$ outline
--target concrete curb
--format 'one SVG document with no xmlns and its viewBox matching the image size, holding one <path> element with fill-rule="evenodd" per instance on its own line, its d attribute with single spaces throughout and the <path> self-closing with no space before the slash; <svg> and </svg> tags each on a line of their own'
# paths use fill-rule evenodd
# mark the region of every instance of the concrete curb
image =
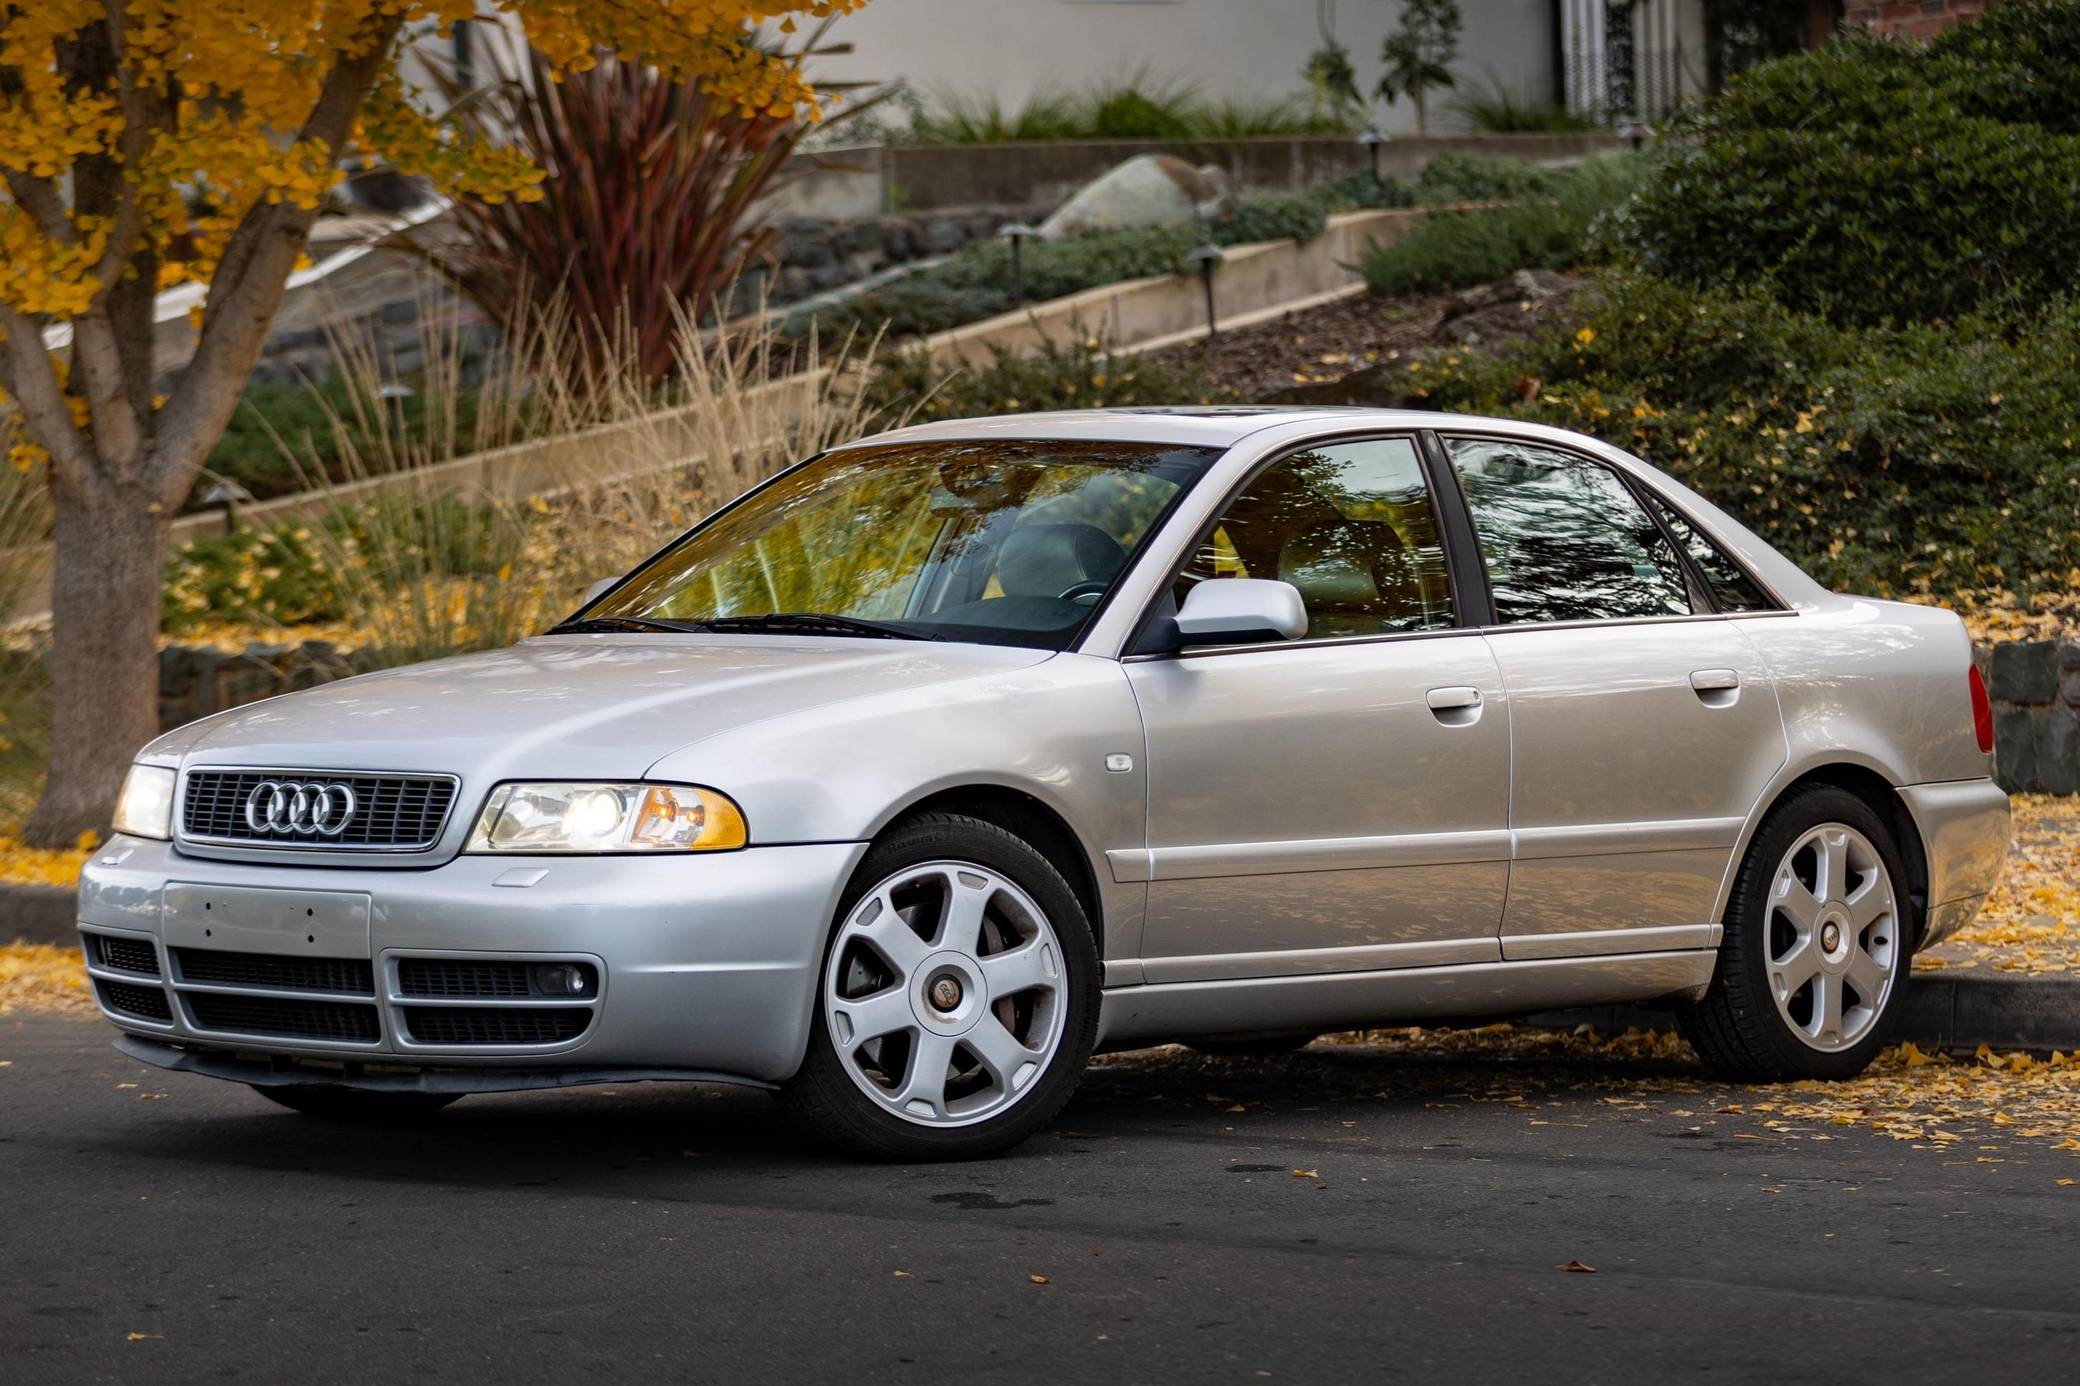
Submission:
<svg viewBox="0 0 2080 1386">
<path fill-rule="evenodd" d="M 1916 975 L 1894 1037 L 1927 1050 L 1977 1048 L 2080 1051 L 2080 977 L 2032 977 L 1992 972 L 1945 970 Z M 0 943 L 14 941 L 65 947 L 76 946 L 75 891 L 51 887 L 0 884 Z M 1621 1031 L 1628 1027 L 1670 1030 L 1675 1022 L 1669 1010 L 1636 1006 L 1610 1006 L 1546 1013 L 1529 1018 L 1532 1024 L 1557 1028 L 1587 1023 L 1600 1030 Z"/>
<path fill-rule="evenodd" d="M 68 947 L 77 945 L 76 918 L 76 891 L 63 888 L 0 883 L 0 943 L 21 942 Z"/>
<path fill-rule="evenodd" d="M 1971 1050 L 1983 1043 L 1996 1050 L 2080 1050 L 2080 977 L 2026 976 L 1994 972 L 1941 970 L 1915 975 L 1891 1042 L 1911 1042 L 1923 1050 Z M 1670 1010 L 1641 1006 L 1589 1007 L 1534 1016 L 1529 1023 L 1556 1028 L 1587 1023 L 1599 1030 L 1618 1031 L 1632 1027 L 1672 1030 L 1675 1018 Z"/>
</svg>

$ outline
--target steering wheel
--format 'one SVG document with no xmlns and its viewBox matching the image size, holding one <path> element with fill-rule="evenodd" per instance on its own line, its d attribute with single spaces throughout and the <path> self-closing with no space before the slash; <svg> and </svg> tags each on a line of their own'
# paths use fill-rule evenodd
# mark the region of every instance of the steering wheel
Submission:
<svg viewBox="0 0 2080 1386">
<path fill-rule="evenodd" d="M 1108 580 L 1085 580 L 1069 587 L 1058 594 L 1057 600 L 1071 601 L 1101 595 L 1109 585 Z"/>
</svg>

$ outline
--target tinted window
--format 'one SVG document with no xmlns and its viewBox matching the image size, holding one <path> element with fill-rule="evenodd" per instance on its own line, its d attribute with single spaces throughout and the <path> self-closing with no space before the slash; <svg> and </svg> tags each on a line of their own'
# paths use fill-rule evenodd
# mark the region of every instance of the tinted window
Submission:
<svg viewBox="0 0 2080 1386">
<path fill-rule="evenodd" d="M 1700 531 L 1659 497 L 1650 494 L 1649 503 L 1664 524 L 1684 547 L 1703 577 L 1719 607 L 1726 611 L 1774 610 L 1774 604 L 1739 566 Z"/>
<path fill-rule="evenodd" d="M 1612 470 L 1574 454 L 1514 442 L 1454 438 L 1447 445 L 1460 477 L 1489 574 L 1498 620 L 1504 624 L 1632 618 L 1688 614 L 1692 609 L 1684 566 L 1665 535 Z"/>
<path fill-rule="evenodd" d="M 1308 612 L 1310 637 L 1373 635 L 1452 625 L 1454 619 L 1442 548 L 1431 500 L 1412 441 L 1398 438 L 1326 445 L 1284 459 L 1255 480 L 1235 499 L 1179 576 L 1175 596 L 1180 605 L 1194 583 L 1230 577 L 1276 578 L 1299 589 Z"/>
<path fill-rule="evenodd" d="M 826 615 L 871 620 L 942 638 L 1064 649 L 1074 640 L 1153 526 L 1220 452 L 1149 444 L 992 441 L 897 444 L 840 450 L 796 469 L 664 552 L 583 614 L 692 623 L 789 615 Z"/>
</svg>

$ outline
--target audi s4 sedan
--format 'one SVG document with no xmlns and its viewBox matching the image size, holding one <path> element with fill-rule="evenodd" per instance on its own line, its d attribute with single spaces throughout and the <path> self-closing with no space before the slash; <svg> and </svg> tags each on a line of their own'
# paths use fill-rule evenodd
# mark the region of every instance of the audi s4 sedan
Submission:
<svg viewBox="0 0 2080 1386">
<path fill-rule="evenodd" d="M 1942 610 L 1831 593 L 1695 492 L 1599 440 L 1513 421 L 1369 410 L 1174 409 L 1043 414 L 908 427 L 812 456 L 718 511 L 543 635 L 509 648 L 362 676 L 200 720 L 144 747 L 121 795 L 117 834 L 84 872 L 78 912 L 95 993 L 128 1056 L 246 1085 L 288 1108 L 336 1118 L 420 1115 L 473 1093 L 654 1079 L 767 1087 L 817 1135 L 871 1157 L 943 1159 L 1003 1150 L 1059 1112 L 1092 1052 L 1173 1040 L 1221 1051 L 1294 1048 L 1322 1031 L 1650 1000 L 1674 1005 L 1705 1062 L 1743 1080 L 1847 1077 L 1868 1064 L 1903 1001 L 1912 955 L 1973 918 L 2005 857 L 2009 806 L 1990 776 L 1991 714 L 1960 620 Z"/>
</svg>

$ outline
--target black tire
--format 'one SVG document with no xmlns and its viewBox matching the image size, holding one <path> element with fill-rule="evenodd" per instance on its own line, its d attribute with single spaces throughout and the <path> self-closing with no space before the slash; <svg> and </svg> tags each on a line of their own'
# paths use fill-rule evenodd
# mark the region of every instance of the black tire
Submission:
<svg viewBox="0 0 2080 1386">
<path fill-rule="evenodd" d="M 1066 1006 L 1062 1036 L 1048 1065 L 1004 1112 L 967 1126 L 934 1127 L 903 1120 L 869 1098 L 848 1074 L 829 1033 L 824 1006 L 824 977 L 819 978 L 807 1054 L 800 1070 L 777 1094 L 782 1108 L 812 1137 L 853 1155 L 888 1161 L 939 1161 L 978 1158 L 1005 1151 L 1051 1123 L 1072 1094 L 1096 1044 L 1101 969 L 1093 929 L 1074 891 L 1041 853 L 1019 837 L 988 821 L 963 815 L 932 812 L 894 826 L 870 848 L 841 898 L 823 965 L 826 974 L 832 965 L 840 922 L 875 885 L 907 867 L 942 860 L 971 861 L 1001 874 L 1028 894 L 1046 915 L 1060 948 Z"/>
<path fill-rule="evenodd" d="M 253 1090 L 267 1100 L 302 1114 L 328 1120 L 372 1124 L 404 1124 L 428 1118 L 460 1099 L 460 1094 L 373 1091 L 339 1086 L 315 1085 L 253 1085 Z"/>
<path fill-rule="evenodd" d="M 1714 975 L 1704 998 L 1678 1010 L 1680 1029 L 1702 1059 L 1721 1077 L 1744 1082 L 1847 1079 L 1863 1071 L 1888 1040 L 1903 1006 L 1918 926 L 1902 856 L 1891 828 L 1862 798 L 1835 786 L 1815 785 L 1797 791 L 1772 810 L 1752 840 L 1734 881 Z M 1777 867 L 1804 832 L 1827 823 L 1843 823 L 1859 831 L 1875 848 L 1890 879 L 1896 902 L 1896 946 L 1901 952 L 1888 994 L 1875 1023 L 1854 1045 L 1826 1052 L 1801 1041 L 1774 1001 L 1768 977 L 1772 907 L 1770 893 Z"/>
<path fill-rule="evenodd" d="M 1299 1034 L 1226 1039 L 1203 1039 L 1184 1041 L 1187 1047 L 1201 1054 L 1214 1057 L 1261 1057 L 1287 1055 L 1304 1048 L 1318 1038 L 1314 1031 Z"/>
</svg>

